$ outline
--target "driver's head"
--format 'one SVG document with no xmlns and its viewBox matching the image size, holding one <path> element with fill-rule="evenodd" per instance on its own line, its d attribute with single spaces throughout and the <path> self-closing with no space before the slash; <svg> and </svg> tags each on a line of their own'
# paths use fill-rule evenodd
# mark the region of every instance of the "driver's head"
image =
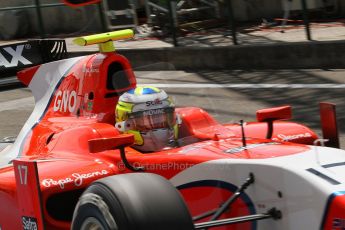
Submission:
<svg viewBox="0 0 345 230">
<path fill-rule="evenodd" d="M 138 87 L 127 92 L 120 96 L 116 109 L 116 122 L 115 127 L 122 132 L 134 134 L 135 139 L 135 143 L 134 147 L 139 150 L 145 152 L 150 152 L 163 150 L 165 148 L 171 146 L 177 137 L 178 128 L 177 125 L 174 105 L 172 101 L 168 96 L 165 91 L 154 87 L 144 86 L 146 87 Z"/>
</svg>

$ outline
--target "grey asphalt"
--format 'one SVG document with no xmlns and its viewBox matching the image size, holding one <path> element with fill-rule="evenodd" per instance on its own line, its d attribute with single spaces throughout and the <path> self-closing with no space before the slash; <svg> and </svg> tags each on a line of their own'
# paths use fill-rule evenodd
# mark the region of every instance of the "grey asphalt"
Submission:
<svg viewBox="0 0 345 230">
<path fill-rule="evenodd" d="M 248 121 L 255 121 L 255 110 L 276 106 L 290 104 L 293 108 L 294 121 L 305 124 L 320 134 L 318 103 L 322 101 L 337 103 L 338 122 L 340 130 L 342 147 L 345 148 L 345 103 L 344 96 L 345 86 L 339 84 L 345 84 L 345 70 L 280 70 L 248 71 L 244 70 L 212 71 L 203 71 L 136 71 L 138 83 L 147 85 L 154 84 L 163 84 L 164 88 L 173 98 L 177 106 L 197 106 L 205 109 L 215 117 L 219 122 L 226 123 L 237 122 L 241 119 Z M 33 109 L 34 103 L 30 91 L 26 88 L 19 88 L 0 91 L 0 138 L 8 136 L 16 136 Z M 301 88 L 263 88 L 261 84 L 275 84 L 288 86 L 292 84 L 301 84 Z M 235 84 L 250 84 L 252 87 L 230 87 Z M 198 84 L 216 84 L 217 88 L 203 87 Z M 338 85 L 342 88 L 326 87 L 330 84 L 334 86 Z M 183 84 L 183 88 L 175 85 L 176 84 Z M 221 86 L 231 86 L 225 89 Z M 309 87 L 315 85 L 319 87 Z"/>
</svg>

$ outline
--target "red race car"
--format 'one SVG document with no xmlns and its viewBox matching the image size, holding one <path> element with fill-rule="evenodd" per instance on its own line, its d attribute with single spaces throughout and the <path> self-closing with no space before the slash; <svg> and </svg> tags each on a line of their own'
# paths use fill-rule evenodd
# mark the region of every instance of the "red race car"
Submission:
<svg viewBox="0 0 345 230">
<path fill-rule="evenodd" d="M 116 105 L 121 94 L 136 87 L 136 80 L 128 59 L 114 52 L 112 40 L 128 38 L 133 35 L 132 30 L 127 30 L 79 38 L 75 42 L 82 45 L 99 44 L 101 53 L 57 61 L 29 68 L 18 73 L 19 80 L 31 89 L 35 99 L 35 108 L 14 143 L 0 144 L 0 230 L 28 229 L 210 229 L 345 229 L 345 151 L 335 148 L 312 146 L 319 139 L 314 132 L 305 126 L 284 120 L 291 118 L 291 107 L 285 106 L 257 111 L 258 122 L 221 125 L 205 111 L 196 107 L 176 108 L 176 114 L 180 117 L 178 138 L 192 140 L 179 147 L 145 154 L 131 147 L 134 142 L 133 134 L 123 134 L 114 126 Z M 332 105 L 322 104 L 324 131 L 331 139 L 331 144 L 337 146 L 335 119 Z"/>
</svg>

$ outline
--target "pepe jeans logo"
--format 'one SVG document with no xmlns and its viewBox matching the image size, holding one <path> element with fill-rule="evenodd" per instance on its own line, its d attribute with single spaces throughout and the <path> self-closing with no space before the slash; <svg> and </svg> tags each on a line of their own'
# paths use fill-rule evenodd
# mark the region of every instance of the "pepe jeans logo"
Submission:
<svg viewBox="0 0 345 230">
<path fill-rule="evenodd" d="M 26 230 L 37 230 L 38 228 L 37 219 L 32 217 L 23 216 L 22 219 L 23 229 Z"/>
<path fill-rule="evenodd" d="M 272 138 L 272 140 L 278 140 L 289 141 L 298 139 L 303 138 L 308 138 L 313 136 L 310 133 L 306 132 L 307 133 L 297 134 L 289 135 L 279 134 L 278 133 L 277 138 Z"/>
<path fill-rule="evenodd" d="M 25 65 L 29 65 L 33 63 L 31 62 L 24 57 L 23 58 L 22 52 L 23 54 L 24 45 L 18 45 L 15 50 L 11 47 L 7 47 L 2 49 L 5 51 L 1 51 L 0 49 L 0 67 L 3 66 L 6 68 L 18 66 L 19 62 Z M 7 60 L 4 55 L 5 53 L 11 56 L 11 60 Z"/>
<path fill-rule="evenodd" d="M 74 173 L 69 177 L 57 180 L 51 179 L 45 179 L 41 182 L 43 186 L 48 188 L 54 186 L 59 185 L 61 189 L 64 189 L 66 184 L 70 184 L 72 183 L 76 186 L 78 187 L 82 185 L 85 179 L 89 179 L 92 178 L 109 174 L 110 173 L 106 170 L 101 170 L 103 171 L 98 171 L 84 174 Z"/>
</svg>

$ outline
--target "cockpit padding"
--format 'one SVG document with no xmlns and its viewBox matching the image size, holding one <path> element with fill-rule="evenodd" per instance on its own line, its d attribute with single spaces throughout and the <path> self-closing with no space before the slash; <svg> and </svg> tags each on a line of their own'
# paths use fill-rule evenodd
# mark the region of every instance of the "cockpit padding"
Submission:
<svg viewBox="0 0 345 230">
<path fill-rule="evenodd" d="M 121 91 L 121 89 L 128 89 L 126 88 L 130 87 L 130 82 L 126 73 L 126 72 L 121 63 L 118 62 L 114 62 L 109 65 L 108 69 L 107 84 L 107 88 L 108 90 L 112 90 Z"/>
</svg>

